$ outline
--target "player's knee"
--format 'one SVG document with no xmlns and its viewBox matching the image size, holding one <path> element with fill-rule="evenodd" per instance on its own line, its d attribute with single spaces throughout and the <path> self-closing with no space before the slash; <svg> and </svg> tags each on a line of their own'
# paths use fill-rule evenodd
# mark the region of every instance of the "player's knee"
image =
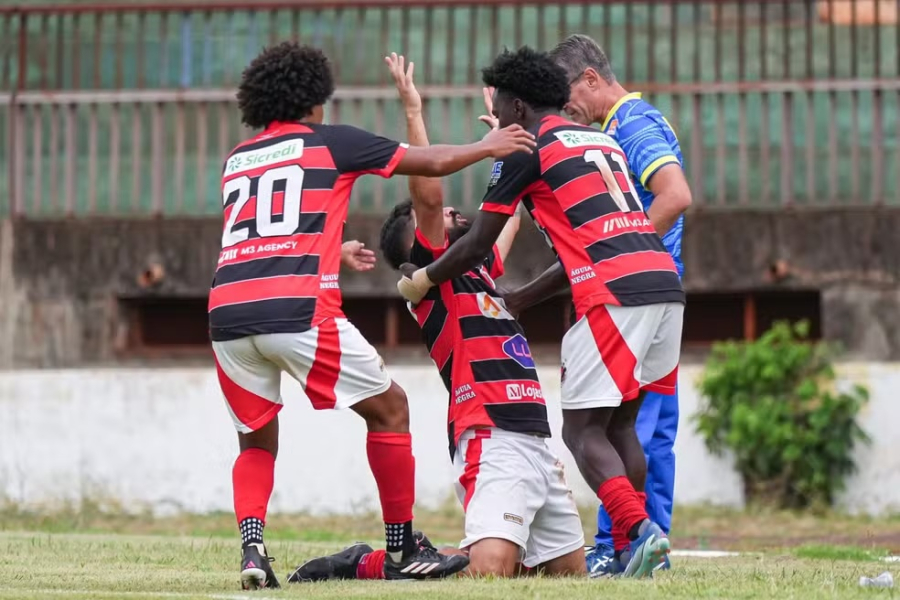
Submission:
<svg viewBox="0 0 900 600">
<path fill-rule="evenodd" d="M 495 539 L 487 539 L 478 542 L 470 547 L 469 552 L 470 562 L 466 572 L 473 576 L 511 577 L 515 576 L 520 556 L 520 550 L 518 546 L 505 540 Z"/>
<path fill-rule="evenodd" d="M 409 426 L 409 412 L 407 395 L 403 389 L 393 381 L 388 391 L 388 397 L 385 403 L 385 424 L 393 431 L 407 431 Z"/>
<path fill-rule="evenodd" d="M 238 433 L 239 447 L 242 452 L 251 448 L 264 450 L 272 454 L 277 459 L 279 444 L 279 430 L 277 417 L 264 426 L 250 433 Z"/>
<path fill-rule="evenodd" d="M 406 433 L 409 429 L 409 413 L 407 397 L 403 389 L 393 381 L 390 388 L 384 393 L 360 403 L 358 411 L 365 419 L 370 431 L 378 431 Z"/>
<path fill-rule="evenodd" d="M 586 574 L 586 564 L 584 550 L 579 549 L 568 554 L 550 561 L 541 565 L 541 572 L 549 576 L 563 577 L 576 576 L 582 576 Z"/>
</svg>

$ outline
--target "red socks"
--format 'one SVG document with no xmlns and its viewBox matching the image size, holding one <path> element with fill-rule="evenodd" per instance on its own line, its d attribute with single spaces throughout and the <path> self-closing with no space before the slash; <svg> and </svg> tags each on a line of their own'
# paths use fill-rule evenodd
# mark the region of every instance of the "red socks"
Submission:
<svg viewBox="0 0 900 600">
<path fill-rule="evenodd" d="M 363 555 L 357 565 L 356 574 L 356 579 L 363 580 L 384 579 L 384 565 L 386 554 L 386 550 L 376 550 L 371 553 Z"/>
<path fill-rule="evenodd" d="M 275 459 L 273 455 L 267 451 L 257 448 L 250 448 L 240 453 L 235 462 L 233 469 L 233 489 L 235 514 L 239 524 L 247 518 L 254 518 L 264 522 L 266 517 L 268 503 L 274 486 L 274 473 Z"/>
<path fill-rule="evenodd" d="M 367 438 L 367 454 L 371 470 L 375 478 L 378 489 L 385 523 L 394 524 L 401 524 L 412 520 L 415 495 L 415 463 L 412 451 L 410 433 L 373 433 L 369 432 Z"/>
<path fill-rule="evenodd" d="M 635 525 L 648 518 L 645 506 L 646 502 L 646 496 L 635 491 L 627 477 L 619 476 L 605 481 L 598 490 L 598 496 L 609 514 L 613 524 L 612 531 L 614 549 L 618 551 L 623 550 L 630 540 L 627 534 Z"/>
<path fill-rule="evenodd" d="M 370 432 L 367 437 L 367 454 L 371 470 L 375 478 L 379 493 L 385 526 L 386 548 L 394 560 L 398 560 L 416 550 L 417 545 L 413 536 L 412 524 L 415 495 L 415 463 L 411 447 L 411 437 L 409 433 L 396 433 L 390 432 L 376 433 Z"/>
</svg>

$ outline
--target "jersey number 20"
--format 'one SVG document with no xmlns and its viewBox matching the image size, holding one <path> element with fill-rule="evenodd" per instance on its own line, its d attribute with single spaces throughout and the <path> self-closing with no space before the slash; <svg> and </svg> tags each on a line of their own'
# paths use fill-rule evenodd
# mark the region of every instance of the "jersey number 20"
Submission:
<svg viewBox="0 0 900 600">
<path fill-rule="evenodd" d="M 304 170 L 298 165 L 294 164 L 269 169 L 258 177 L 256 197 L 256 231 L 260 237 L 288 236 L 296 232 L 299 225 L 301 200 L 304 177 Z M 247 240 L 249 236 L 249 228 L 233 229 L 239 214 L 250 198 L 251 179 L 247 174 L 230 180 L 223 186 L 223 198 L 226 203 L 232 195 L 238 194 L 223 233 L 222 248 L 226 248 Z M 277 181 L 285 181 L 282 221 L 273 221 L 273 204 L 274 186 Z"/>
</svg>

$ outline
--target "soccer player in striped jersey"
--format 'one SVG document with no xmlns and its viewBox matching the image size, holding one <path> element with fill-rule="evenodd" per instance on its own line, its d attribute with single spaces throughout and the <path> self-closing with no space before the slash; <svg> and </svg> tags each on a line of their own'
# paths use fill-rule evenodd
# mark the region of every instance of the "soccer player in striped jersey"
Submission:
<svg viewBox="0 0 900 600">
<path fill-rule="evenodd" d="M 274 482 L 274 463 L 278 448 L 278 413 L 282 406 L 280 383 L 282 371 L 299 380 L 315 409 L 352 409 L 367 422 L 367 457 L 379 491 L 385 527 L 386 552 L 385 575 L 393 579 L 444 577 L 463 569 L 468 561 L 463 557 L 445 557 L 419 545 L 413 537 L 414 469 L 405 393 L 389 378 L 379 354 L 343 316 L 338 278 L 342 234 L 353 183 L 363 174 L 444 176 L 491 156 L 501 156 L 533 147 L 533 136 L 520 128 L 491 132 L 480 142 L 468 145 L 413 148 L 350 126 L 323 124 L 324 106 L 335 90 L 327 57 L 316 49 L 291 42 L 264 50 L 244 71 L 237 96 L 244 124 L 263 130 L 236 147 L 226 159 L 222 180 L 224 223 L 221 251 L 209 298 L 209 326 L 221 388 L 238 433 L 240 452 L 233 469 L 234 503 L 242 539 L 241 581 L 244 588 L 278 587 L 263 541 L 265 517 Z M 411 565 L 426 566 L 412 573 Z"/>
<path fill-rule="evenodd" d="M 519 217 L 510 218 L 489 254 L 472 270 L 433 289 L 409 310 L 422 329 L 423 339 L 448 392 L 448 439 L 456 476 L 455 489 L 465 512 L 465 538 L 459 546 L 470 558 L 468 574 L 508 577 L 532 568 L 549 575 L 585 575 L 583 535 L 578 511 L 565 480 L 562 464 L 545 443 L 550 431 L 545 403 L 524 331 L 506 309 L 492 279 L 503 275 L 503 263 L 518 229 Z M 411 199 L 396 206 L 382 228 L 381 250 L 394 269 L 407 262 L 429 265 L 469 229 L 453 208 L 444 206 L 441 180 L 422 177 L 409 178 Z M 339 579 L 373 579 L 383 577 L 383 552 L 360 543 L 333 555 L 313 559 L 298 567 L 288 580 L 293 582 Z M 413 63 L 406 69 L 404 59 L 393 54 L 387 61 L 405 107 L 410 146 L 428 146 L 420 98 L 413 81 Z"/>
<path fill-rule="evenodd" d="M 681 248 L 684 225 L 684 211 L 691 205 L 691 194 L 683 169 L 683 160 L 678 139 L 668 122 L 657 109 L 642 99 L 639 93 L 628 93 L 618 82 L 606 54 L 594 40 L 584 35 L 572 35 L 551 51 L 551 56 L 567 73 L 570 84 L 570 100 L 565 109 L 570 118 L 583 125 L 599 124 L 602 131 L 614 138 L 625 153 L 634 187 L 650 220 L 675 262 L 679 275 L 683 275 Z M 636 429 L 647 459 L 647 511 L 652 519 L 668 534 L 671 523 L 675 475 L 675 455 L 673 450 L 678 424 L 678 391 L 671 395 L 649 392 L 645 395 L 637 420 Z M 615 574 L 623 568 L 615 556 L 609 517 L 602 506 L 598 514 L 598 531 L 593 549 L 587 555 L 588 567 L 592 575 Z"/>
<path fill-rule="evenodd" d="M 679 362 L 684 295 L 676 267 L 642 208 L 630 180 L 624 152 L 610 136 L 561 118 L 558 113 L 569 101 L 569 83 L 565 73 L 548 55 L 524 47 L 515 52 L 504 52 L 483 72 L 484 84 L 495 88 L 494 111 L 502 127 L 516 122 L 535 134 L 539 150 L 532 154 L 516 153 L 496 163 L 480 212 L 470 231 L 425 269 L 405 264 L 398 288 L 409 301 L 418 302 L 435 286 L 464 274 L 485 257 L 519 203 L 523 202 L 556 252 L 560 263 L 536 280 L 506 297 L 512 310 L 538 302 L 567 282 L 571 287 L 577 320 L 562 341 L 562 380 L 563 436 L 585 479 L 611 513 L 614 538 L 628 577 L 650 576 L 669 550 L 669 541 L 658 525 L 648 519 L 643 496 L 646 461 L 634 427 L 643 391 L 673 392 Z"/>
</svg>

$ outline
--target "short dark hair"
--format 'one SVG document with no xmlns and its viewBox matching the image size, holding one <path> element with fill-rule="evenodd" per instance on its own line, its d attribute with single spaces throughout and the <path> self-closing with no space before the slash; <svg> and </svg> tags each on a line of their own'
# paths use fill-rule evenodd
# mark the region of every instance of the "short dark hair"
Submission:
<svg viewBox="0 0 900 600">
<path fill-rule="evenodd" d="M 547 53 L 536 51 L 526 45 L 513 52 L 505 50 L 494 60 L 493 64 L 481 70 L 484 84 L 521 100 L 535 110 L 546 109 L 561 110 L 569 101 L 569 84 L 564 70 L 553 61 Z"/>
<path fill-rule="evenodd" d="M 392 210 L 382 227 L 380 235 L 380 250 L 389 264 L 393 269 L 398 270 L 403 263 L 409 262 L 410 251 L 408 240 L 409 225 L 413 218 L 412 213 L 412 201 L 408 199 L 396 205 Z"/>
<path fill-rule="evenodd" d="M 609 58 L 599 44 L 588 36 L 580 34 L 574 34 L 559 43 L 550 53 L 551 58 L 566 71 L 567 77 L 570 81 L 578 77 L 588 68 L 593 68 L 606 82 L 612 84 L 616 79 Z"/>
<path fill-rule="evenodd" d="M 288 122 L 297 121 L 311 114 L 314 107 L 325 104 L 334 92 L 335 84 L 328 59 L 321 50 L 294 42 L 284 42 L 278 45 L 264 49 L 243 72 L 237 95 L 238 104 L 244 124 L 254 128 L 265 127 L 276 121 Z"/>
</svg>

